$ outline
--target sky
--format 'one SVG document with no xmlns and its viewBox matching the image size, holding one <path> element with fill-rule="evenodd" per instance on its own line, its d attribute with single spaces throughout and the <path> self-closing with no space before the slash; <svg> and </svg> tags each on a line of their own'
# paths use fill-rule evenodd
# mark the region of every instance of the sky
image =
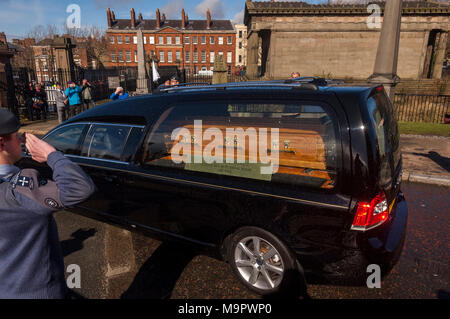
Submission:
<svg viewBox="0 0 450 319">
<path fill-rule="evenodd" d="M 151 19 L 155 17 L 156 8 L 160 8 L 161 14 L 165 13 L 167 18 L 180 19 L 182 7 L 184 8 L 190 19 L 206 19 L 205 15 L 207 7 L 211 10 L 212 19 L 226 19 L 238 22 L 242 22 L 245 0 L 56 0 L 0 0 L 0 32 L 5 32 L 9 41 L 13 38 L 23 38 L 32 29 L 39 25 L 46 26 L 50 24 L 61 28 L 72 12 L 66 13 L 68 6 L 75 4 L 80 6 L 81 27 L 96 26 L 106 30 L 107 25 L 106 16 L 106 10 L 109 6 L 115 13 L 116 18 L 130 19 L 130 9 L 134 8 L 137 15 L 142 12 L 144 19 Z M 324 2 L 323 0 L 310 0 L 305 2 L 313 3 Z"/>
</svg>

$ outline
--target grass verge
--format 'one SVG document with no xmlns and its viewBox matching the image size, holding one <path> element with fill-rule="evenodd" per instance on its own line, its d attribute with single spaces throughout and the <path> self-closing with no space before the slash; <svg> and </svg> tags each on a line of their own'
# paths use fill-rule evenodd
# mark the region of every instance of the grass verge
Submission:
<svg viewBox="0 0 450 319">
<path fill-rule="evenodd" d="M 398 122 L 400 134 L 406 134 L 429 135 L 433 135 L 450 137 L 450 124 L 423 123 L 409 122 Z"/>
</svg>

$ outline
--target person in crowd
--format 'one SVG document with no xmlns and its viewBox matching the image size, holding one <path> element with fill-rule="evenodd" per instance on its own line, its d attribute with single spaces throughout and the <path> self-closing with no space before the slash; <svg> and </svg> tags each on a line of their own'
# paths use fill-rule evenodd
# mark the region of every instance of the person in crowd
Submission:
<svg viewBox="0 0 450 319">
<path fill-rule="evenodd" d="M 34 84 L 31 82 L 29 82 L 28 87 L 25 88 L 25 92 L 24 96 L 25 100 L 25 105 L 27 109 L 28 117 L 29 120 L 34 121 L 36 114 L 35 116 L 36 111 L 34 111 L 33 104 L 33 98 L 35 97 Z"/>
<path fill-rule="evenodd" d="M 80 99 L 81 88 L 72 81 L 68 81 L 68 87 L 65 92 L 66 98 L 68 99 L 69 109 L 69 117 L 74 116 L 80 113 L 81 111 L 81 97 Z"/>
<path fill-rule="evenodd" d="M 82 82 L 82 90 L 81 94 L 83 105 L 83 111 L 85 111 L 91 108 L 92 104 L 92 108 L 96 106 L 95 105 L 93 97 L 93 90 L 91 84 L 87 79 L 83 79 Z"/>
<path fill-rule="evenodd" d="M 110 99 L 113 100 L 119 100 L 128 98 L 128 93 L 124 92 L 123 88 L 121 87 L 117 87 L 116 91 L 110 96 Z"/>
<path fill-rule="evenodd" d="M 65 121 L 68 117 L 67 116 L 67 109 L 69 107 L 65 104 L 67 103 L 66 96 L 62 87 L 60 83 L 56 83 L 55 98 L 59 124 Z"/>
<path fill-rule="evenodd" d="M 33 104 L 32 105 L 34 113 L 37 119 L 45 120 L 46 118 L 46 103 L 47 97 L 45 92 L 42 88 L 40 84 L 35 84 L 34 91 L 34 95 L 32 99 Z"/>
<path fill-rule="evenodd" d="M 0 293 L 0 299 L 59 299 L 68 298 L 68 291 L 65 278 L 64 260 L 58 235 L 57 225 L 52 214 L 68 206 L 72 206 L 84 201 L 94 193 L 96 188 L 90 177 L 76 164 L 59 152 L 52 146 L 31 134 L 22 135 L 18 133 L 20 123 L 16 116 L 7 109 L 0 108 Z M 21 142 L 25 144 L 33 160 L 42 163 L 47 163 L 53 172 L 53 179 L 47 179 L 34 169 L 21 169 L 14 165 L 22 158 Z"/>
</svg>

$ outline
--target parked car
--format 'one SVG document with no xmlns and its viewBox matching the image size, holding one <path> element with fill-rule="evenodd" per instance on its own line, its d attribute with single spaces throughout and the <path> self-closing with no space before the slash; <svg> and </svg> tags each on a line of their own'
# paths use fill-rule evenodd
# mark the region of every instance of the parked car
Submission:
<svg viewBox="0 0 450 319">
<path fill-rule="evenodd" d="M 84 203 L 67 209 L 74 212 L 143 232 L 161 240 L 177 240 L 194 244 L 218 255 L 229 263 L 235 275 L 250 289 L 262 295 L 269 295 L 300 290 L 311 276 L 345 284 L 366 283 L 368 264 L 378 264 L 384 274 L 388 273 L 398 259 L 404 243 L 408 211 L 405 199 L 401 190 L 401 159 L 398 130 L 393 108 L 382 86 L 371 87 L 335 85 L 324 80 L 307 78 L 294 81 L 251 82 L 176 88 L 159 94 L 142 96 L 104 104 L 74 117 L 47 133 L 44 139 L 82 167 L 93 179 L 99 191 Z M 45 175 L 50 175 L 50 169 L 27 158 L 24 165 L 33 165 Z"/>
</svg>

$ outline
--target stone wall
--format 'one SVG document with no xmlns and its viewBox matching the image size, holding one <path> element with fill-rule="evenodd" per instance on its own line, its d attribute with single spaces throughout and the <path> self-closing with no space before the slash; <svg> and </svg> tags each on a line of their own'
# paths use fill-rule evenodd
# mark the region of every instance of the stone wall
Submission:
<svg viewBox="0 0 450 319">
<path fill-rule="evenodd" d="M 369 29 L 366 22 L 368 17 L 362 16 L 277 16 L 263 15 L 261 16 L 253 16 L 249 25 L 251 31 L 260 34 L 266 30 L 270 30 L 270 42 L 267 61 L 266 77 L 273 78 L 288 77 L 292 71 L 299 71 L 301 75 L 309 76 L 316 75 L 327 75 L 337 78 L 344 78 L 348 77 L 364 79 L 370 76 L 373 72 L 380 33 L 380 29 Z M 398 75 L 402 78 L 417 79 L 422 76 L 424 68 L 430 31 L 437 30 L 443 34 L 447 35 L 450 27 L 447 16 L 404 16 L 402 20 L 398 68 Z M 443 59 L 436 62 L 442 64 Z"/>
</svg>

